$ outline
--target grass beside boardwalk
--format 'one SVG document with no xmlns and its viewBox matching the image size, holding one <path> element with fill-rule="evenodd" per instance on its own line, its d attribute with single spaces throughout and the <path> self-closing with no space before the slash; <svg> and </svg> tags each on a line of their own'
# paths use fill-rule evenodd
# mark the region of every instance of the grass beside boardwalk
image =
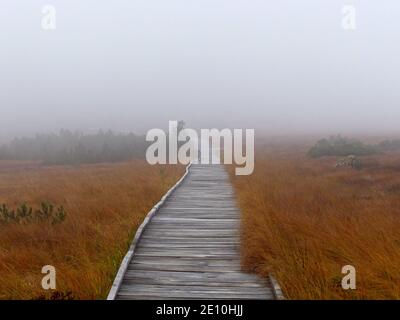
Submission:
<svg viewBox="0 0 400 320">
<path fill-rule="evenodd" d="M 78 167 L 66 166 L 45 167 L 30 163 L 10 162 L 0 162 L 0 202 L 10 207 L 18 207 L 22 202 L 34 207 L 39 207 L 41 202 L 45 201 L 63 206 L 67 215 L 64 221 L 53 225 L 49 223 L 14 223 L 0 224 L 0 299 L 26 299 L 51 298 L 100 299 L 106 297 L 120 263 L 126 252 L 134 233 L 151 207 L 158 202 L 164 193 L 177 181 L 184 171 L 183 166 L 151 166 L 142 161 L 126 162 L 128 163 L 84 165 Z M 42 277 L 41 270 L 44 265 L 53 265 L 56 269 L 57 293 L 45 291 L 41 286 Z"/>
<path fill-rule="evenodd" d="M 253 175 L 247 176 L 235 176 L 232 167 L 231 175 L 243 216 L 242 231 L 243 244 L 242 248 L 244 268 L 265 277 L 270 272 L 274 272 L 287 298 L 292 299 L 400 299 L 400 154 L 392 154 L 369 156 L 363 159 L 363 170 L 357 171 L 346 168 L 333 168 L 337 158 L 326 157 L 317 160 L 306 157 L 307 148 L 300 145 L 283 146 L 275 145 L 259 146 L 256 153 L 256 163 Z M 345 291 L 341 286 L 341 268 L 348 263 L 356 268 L 357 289 Z"/>
</svg>

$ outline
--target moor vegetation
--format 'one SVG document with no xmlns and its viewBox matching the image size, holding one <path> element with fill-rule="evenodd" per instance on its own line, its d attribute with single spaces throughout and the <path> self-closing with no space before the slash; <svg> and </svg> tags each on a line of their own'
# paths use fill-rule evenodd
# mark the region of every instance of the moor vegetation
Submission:
<svg viewBox="0 0 400 320">
<path fill-rule="evenodd" d="M 33 208 L 24 203 L 18 207 L 15 210 L 8 208 L 6 204 L 2 204 L 0 207 L 0 226 L 6 224 L 14 223 L 21 224 L 34 223 L 49 222 L 52 224 L 56 224 L 64 221 L 66 217 L 66 213 L 63 206 L 56 208 L 50 203 L 42 202 L 38 208 L 34 210 Z"/>
<path fill-rule="evenodd" d="M 334 168 L 335 158 L 313 159 L 307 156 L 308 146 L 289 147 L 264 145 L 256 150 L 255 172 L 249 176 L 235 176 L 232 169 L 232 179 L 243 215 L 242 232 L 243 242 L 242 247 L 244 268 L 266 277 L 270 271 L 275 274 L 287 298 L 292 299 L 400 299 L 400 185 L 400 154 L 396 153 L 367 156 L 363 158 L 363 170 L 358 171 Z M 355 266 L 357 273 L 357 289 L 344 291 L 341 286 L 342 267 L 349 264 Z"/>
<path fill-rule="evenodd" d="M 377 144 L 366 144 L 360 141 L 355 139 L 351 139 L 337 135 L 338 136 L 333 136 L 319 140 L 314 146 L 310 148 L 307 154 L 313 158 L 317 158 L 325 156 L 346 156 L 350 155 L 359 156 L 364 156 L 377 154 L 387 152 L 400 151 L 400 139 L 390 140 L 384 140 Z"/>
<path fill-rule="evenodd" d="M 324 156 L 345 156 L 349 155 L 362 156 L 375 154 L 379 151 L 375 146 L 367 145 L 358 140 L 342 137 L 340 135 L 336 136 L 333 136 L 326 139 L 321 139 L 308 151 L 308 155 L 313 158 L 318 158 Z"/>
<path fill-rule="evenodd" d="M 97 299 L 106 297 L 121 261 L 127 250 L 134 233 L 148 211 L 176 181 L 183 174 L 183 168 L 178 166 L 151 166 L 141 160 L 122 163 L 86 165 L 78 166 L 45 166 L 34 163 L 11 161 L 0 161 L 0 203 L 6 204 L 0 208 L 0 299 Z M 46 265 L 54 265 L 57 273 L 57 291 L 46 291 L 41 288 L 42 268 Z"/>
<path fill-rule="evenodd" d="M 4 160 L 37 161 L 47 165 L 59 165 L 68 164 L 72 165 L 105 162 L 127 161 L 138 158 L 143 159 L 147 145 L 144 136 L 139 136 L 132 133 L 126 134 L 117 134 L 110 131 L 100 131 L 95 134 L 85 134 L 78 132 L 73 132 L 66 130 L 62 130 L 57 134 L 39 134 L 32 138 L 16 138 L 6 145 L 0 146 L 0 160 Z"/>
</svg>

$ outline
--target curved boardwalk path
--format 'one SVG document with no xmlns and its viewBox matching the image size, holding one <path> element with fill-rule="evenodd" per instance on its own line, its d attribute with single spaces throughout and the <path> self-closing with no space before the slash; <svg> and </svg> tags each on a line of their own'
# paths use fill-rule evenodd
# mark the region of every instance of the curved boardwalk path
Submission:
<svg viewBox="0 0 400 320">
<path fill-rule="evenodd" d="M 240 214 L 235 203 L 233 191 L 223 165 L 207 165 L 193 164 L 184 180 L 171 194 L 146 226 L 137 242 L 132 258 L 125 262 L 126 267 L 114 284 L 108 299 L 276 299 L 273 282 L 260 279 L 256 276 L 242 272 L 240 267 L 239 234 Z"/>
</svg>

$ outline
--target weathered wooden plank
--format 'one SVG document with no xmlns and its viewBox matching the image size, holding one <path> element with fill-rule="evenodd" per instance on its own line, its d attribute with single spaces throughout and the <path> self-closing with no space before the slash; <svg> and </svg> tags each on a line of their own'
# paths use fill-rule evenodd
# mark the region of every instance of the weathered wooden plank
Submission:
<svg viewBox="0 0 400 320">
<path fill-rule="evenodd" d="M 192 293 L 177 293 L 173 292 L 163 293 L 144 293 L 140 292 L 137 294 L 131 293 L 125 294 L 122 292 L 117 295 L 116 299 L 121 300 L 186 300 L 190 299 L 203 300 L 271 300 L 276 298 L 271 294 L 254 295 L 238 294 L 209 294 L 199 293 L 201 294 L 190 292 Z"/>
<path fill-rule="evenodd" d="M 191 222 L 196 223 L 206 223 L 208 222 L 215 223 L 236 222 L 240 220 L 236 218 L 232 219 L 221 219 L 217 218 L 213 219 L 207 219 L 187 218 L 188 217 L 176 218 L 167 217 L 164 215 L 156 215 L 152 220 L 152 224 L 160 222 L 161 223 L 165 222 L 166 223 L 171 222 L 169 223 L 182 222 L 180 221 L 191 223 Z"/>
<path fill-rule="evenodd" d="M 187 229 L 191 229 L 195 228 L 197 230 L 237 230 L 239 226 L 239 224 L 234 224 L 230 223 L 224 224 L 216 224 L 214 225 L 210 223 L 203 224 L 199 223 L 195 224 L 185 223 L 177 223 L 173 224 L 152 224 L 152 226 L 148 227 L 148 230 L 163 231 L 169 231 L 176 230 L 176 228 Z"/>
<path fill-rule="evenodd" d="M 170 229 L 166 230 L 154 229 L 149 229 L 145 232 L 144 236 L 152 236 L 156 237 L 160 236 L 161 237 L 166 236 L 166 237 L 170 236 L 175 237 L 173 236 L 188 237 L 233 237 L 238 234 L 238 230 L 230 230 L 222 229 L 224 230 L 216 229 L 214 230 L 210 229 L 206 229 L 202 230 L 198 229 L 176 230 Z"/>
<path fill-rule="evenodd" d="M 209 297 L 225 295 L 241 297 L 242 296 L 246 296 L 255 298 L 262 295 L 268 295 L 272 293 L 270 290 L 257 288 L 247 288 L 247 290 L 242 287 L 215 287 L 193 286 L 179 286 L 167 285 L 163 286 L 159 285 L 150 285 L 136 284 L 133 286 L 123 284 L 121 287 L 120 294 L 137 296 L 143 294 L 164 294 L 171 295 L 178 294 L 185 294 L 189 297 L 191 294 L 200 296 L 203 295 L 209 295 Z"/>
<path fill-rule="evenodd" d="M 143 264 L 159 266 L 161 268 L 170 265 L 179 265 L 202 266 L 217 266 L 215 267 L 221 266 L 225 267 L 226 266 L 235 266 L 240 267 L 240 260 L 236 257 L 233 259 L 222 258 L 217 260 L 213 259 L 198 259 L 186 258 L 182 257 L 178 259 L 174 259 L 166 257 L 158 258 L 160 257 L 136 257 L 129 266 L 130 267 L 136 264 Z"/>
<path fill-rule="evenodd" d="M 265 284 L 259 281 L 258 277 L 254 276 L 253 278 L 249 277 L 240 272 L 232 273 L 204 272 L 205 273 L 193 272 L 160 271 L 139 270 L 133 271 L 129 270 L 125 275 L 125 279 L 134 282 L 146 281 L 150 284 L 159 284 L 164 285 L 168 284 L 183 285 L 216 286 L 227 287 L 233 286 L 252 287 L 265 288 Z M 225 285 L 218 285 L 223 283 Z"/>
<path fill-rule="evenodd" d="M 190 239 L 184 238 L 164 239 L 164 241 L 160 241 L 160 238 L 150 238 L 150 237 L 146 239 L 142 238 L 139 242 L 144 245 L 149 243 L 166 244 L 173 246 L 173 245 L 186 244 L 207 244 L 211 245 L 214 244 L 218 245 L 231 244 L 235 245 L 239 244 L 239 240 L 235 237 L 236 238 L 214 238 L 198 239 L 194 238 Z"/>
<path fill-rule="evenodd" d="M 202 213 L 201 214 L 191 213 L 185 213 L 187 214 L 179 213 L 166 213 L 165 216 L 176 218 L 182 217 L 185 216 L 191 218 L 205 219 L 209 219 L 215 217 L 217 214 L 217 213 L 210 213 L 206 214 Z M 230 219 L 234 216 L 233 215 L 223 214 L 218 214 L 218 216 L 219 218 L 226 219 Z"/>
<path fill-rule="evenodd" d="M 189 272 L 202 272 L 200 273 L 209 272 L 217 272 L 230 273 L 241 272 L 240 261 L 236 261 L 238 262 L 225 265 L 221 265 L 203 264 L 205 265 L 199 264 L 192 264 L 188 265 L 181 262 L 177 262 L 169 264 L 162 265 L 141 263 L 142 262 L 136 262 L 130 265 L 127 271 L 130 270 L 138 270 L 161 271 L 166 271 Z M 167 257 L 161 257 L 164 258 L 169 258 Z M 147 258 L 146 256 L 142 258 Z M 213 259 L 216 261 L 218 259 Z"/>
<path fill-rule="evenodd" d="M 216 287 L 200 286 L 196 285 L 192 286 L 165 285 L 149 285 L 137 284 L 134 286 L 127 285 L 124 283 L 121 287 L 120 294 L 136 294 L 141 292 L 158 293 L 186 293 L 211 294 L 251 295 L 255 295 L 268 294 L 272 291 L 264 287 L 259 287 L 249 288 L 237 287 Z"/>
<path fill-rule="evenodd" d="M 157 253 L 164 254 L 168 254 L 181 255 L 182 257 L 186 255 L 193 255 L 194 253 L 203 255 L 205 254 L 225 256 L 226 255 L 234 255 L 237 253 L 237 249 L 234 247 L 229 247 L 231 248 L 225 247 L 221 248 L 216 246 L 203 248 L 204 247 L 176 247 L 152 247 L 148 246 L 146 247 L 139 247 L 136 252 L 137 254 L 148 253 L 156 254 Z"/>
<path fill-rule="evenodd" d="M 229 279 L 226 281 L 218 281 L 198 280 L 181 280 L 177 277 L 169 278 L 160 278 L 140 277 L 136 277 L 132 278 L 126 277 L 124 281 L 125 285 L 133 286 L 140 285 L 158 285 L 181 286 L 200 286 L 212 288 L 215 287 L 223 287 L 230 288 L 236 292 L 237 288 L 244 289 L 247 291 L 250 291 L 254 288 L 262 288 L 265 286 L 263 284 L 247 282 L 245 279 L 236 282 Z"/>
<path fill-rule="evenodd" d="M 179 236 L 159 237 L 160 236 L 155 237 L 149 236 L 143 236 L 141 240 L 152 241 L 156 241 L 166 243 L 170 241 L 173 242 L 177 241 L 198 242 L 213 242 L 232 243 L 236 243 L 237 241 L 237 237 L 193 237 L 191 238 Z"/>
<path fill-rule="evenodd" d="M 178 253 L 173 251 L 169 252 L 151 252 L 146 251 L 139 253 L 139 252 L 134 254 L 134 257 L 157 257 L 161 258 L 164 257 L 177 258 L 182 257 L 191 258 L 212 259 L 219 259 L 224 258 L 231 259 L 235 258 L 236 254 L 228 254 L 224 255 L 216 254 L 203 253 L 205 254 L 195 252 L 185 253 Z"/>
<path fill-rule="evenodd" d="M 172 244 L 168 244 L 152 242 L 146 242 L 146 248 L 160 250 L 169 250 L 173 249 L 182 250 L 189 250 L 194 251 L 199 249 L 202 250 L 206 250 L 210 251 L 214 250 L 234 250 L 234 252 L 238 252 L 239 244 L 226 244 L 210 243 L 212 244 L 204 243 L 184 243 L 184 242 Z M 142 248 L 139 249 L 142 250 Z"/>
<path fill-rule="evenodd" d="M 234 241 L 236 237 L 233 235 L 210 235 L 198 234 L 190 236 L 186 234 L 187 235 L 175 234 L 167 235 L 155 234 L 151 233 L 153 234 L 143 235 L 142 238 L 145 239 L 157 239 L 160 241 L 169 240 L 186 239 L 190 240 L 191 239 L 195 240 L 204 239 L 204 241 L 212 241 L 220 239 L 222 240 L 229 241 Z"/>
</svg>

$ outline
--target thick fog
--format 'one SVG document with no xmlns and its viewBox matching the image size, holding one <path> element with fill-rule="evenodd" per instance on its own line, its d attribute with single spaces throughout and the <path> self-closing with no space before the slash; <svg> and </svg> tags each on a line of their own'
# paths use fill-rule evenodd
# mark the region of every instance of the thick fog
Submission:
<svg viewBox="0 0 400 320">
<path fill-rule="evenodd" d="M 250 0 L 116 0 L 110 1 L 88 0 L 0 0 L 0 107 L 1 113 L 0 140 L 40 132 L 57 131 L 61 128 L 95 131 L 101 128 L 142 133 L 151 128 L 168 126 L 168 120 L 184 119 L 189 127 L 200 128 L 222 127 L 254 128 L 260 132 L 281 134 L 371 132 L 399 132 L 400 106 L 400 4 L 398 0 L 355 0 L 351 1 L 291 0 L 270 1 Z M 44 5 L 55 6 L 56 30 L 47 30 L 42 27 Z M 355 5 L 355 30 L 343 28 L 343 5 Z"/>
</svg>

